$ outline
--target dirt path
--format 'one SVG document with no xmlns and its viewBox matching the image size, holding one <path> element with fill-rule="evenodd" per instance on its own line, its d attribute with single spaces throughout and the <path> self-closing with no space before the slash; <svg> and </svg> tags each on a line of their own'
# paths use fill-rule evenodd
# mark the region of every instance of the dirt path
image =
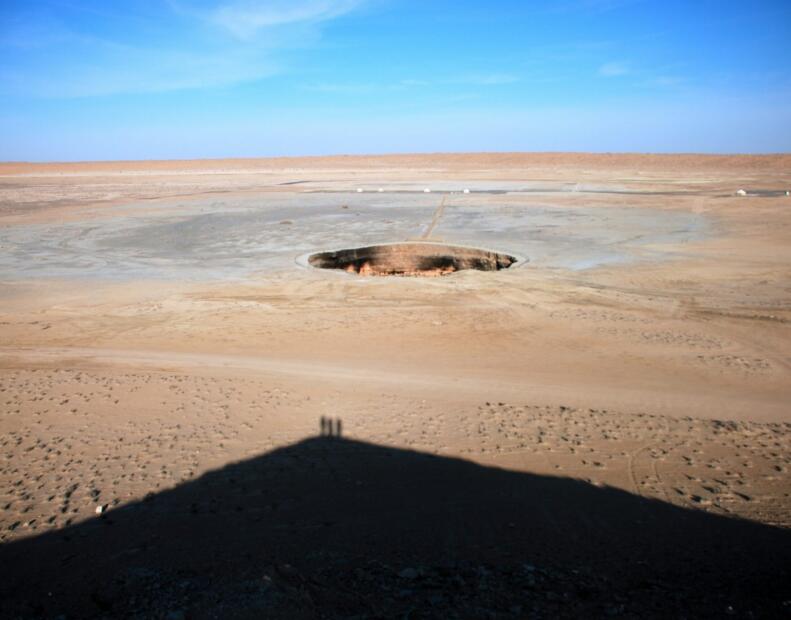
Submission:
<svg viewBox="0 0 791 620">
<path fill-rule="evenodd" d="M 433 232 L 444 214 L 445 209 L 447 197 L 444 195 L 441 201 L 434 214 L 431 222 L 421 237 L 421 239 L 428 240 L 432 238 Z"/>
</svg>

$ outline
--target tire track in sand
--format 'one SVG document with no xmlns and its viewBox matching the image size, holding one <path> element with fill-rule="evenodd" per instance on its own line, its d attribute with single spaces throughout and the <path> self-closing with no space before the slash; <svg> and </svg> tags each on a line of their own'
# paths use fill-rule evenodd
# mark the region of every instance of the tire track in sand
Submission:
<svg viewBox="0 0 791 620">
<path fill-rule="evenodd" d="M 430 239 L 433 232 L 435 228 L 444 214 L 446 203 L 446 198 L 448 197 L 443 197 L 440 204 L 436 210 L 433 217 L 431 222 L 428 227 L 424 233 L 420 238 L 422 240 L 426 240 Z"/>
</svg>

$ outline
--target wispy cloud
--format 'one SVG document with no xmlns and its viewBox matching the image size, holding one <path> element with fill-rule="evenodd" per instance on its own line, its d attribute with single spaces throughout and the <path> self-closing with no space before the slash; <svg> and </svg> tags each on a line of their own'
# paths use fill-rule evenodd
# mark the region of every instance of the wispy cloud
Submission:
<svg viewBox="0 0 791 620">
<path fill-rule="evenodd" d="M 631 69 L 627 62 L 607 62 L 599 67 L 597 73 L 603 77 L 617 77 L 626 75 L 631 73 Z"/>
<path fill-rule="evenodd" d="M 197 0 L 168 0 L 169 9 L 153 18 L 128 7 L 113 16 L 119 23 L 132 24 L 141 34 L 135 44 L 123 43 L 125 32 L 102 27 L 111 20 L 95 22 L 88 28 L 79 11 L 69 9 L 56 16 L 41 12 L 20 11 L 10 16 L 0 30 L 0 56 L 5 55 L 6 62 L 0 63 L 0 94 L 53 98 L 66 98 L 161 92 L 188 89 L 222 87 L 266 78 L 283 71 L 282 51 L 287 48 L 310 46 L 320 37 L 322 24 L 348 13 L 363 4 L 366 0 L 224 0 L 209 3 Z M 149 33 L 164 30 L 175 34 L 164 39 L 149 39 Z"/>
<path fill-rule="evenodd" d="M 646 86 L 664 88 L 682 86 L 687 83 L 686 79 L 680 76 L 668 75 L 656 75 L 658 76 L 649 77 L 641 83 Z"/>
<path fill-rule="evenodd" d="M 597 75 L 604 78 L 618 78 L 625 77 L 629 79 L 624 82 L 635 88 L 663 89 L 679 87 L 689 85 L 689 79 L 676 72 L 677 67 L 673 66 L 655 67 L 635 67 L 625 62 L 608 62 L 600 66 L 597 71 Z"/>
<path fill-rule="evenodd" d="M 646 0 L 560 0 L 552 5 L 552 10 L 556 12 L 578 12 L 599 13 L 611 11 L 624 8 L 644 2 Z"/>
<path fill-rule="evenodd" d="M 395 91 L 406 91 L 410 89 L 419 89 L 423 90 L 438 86 L 445 90 L 449 87 L 470 87 L 510 85 L 521 81 L 520 77 L 512 74 L 502 73 L 484 73 L 456 76 L 436 76 L 430 80 L 426 79 L 405 78 L 391 82 L 316 82 L 305 84 L 301 88 L 310 91 L 327 93 L 350 94 L 356 94 Z M 474 94 L 465 93 L 462 97 L 467 98 L 478 96 Z M 456 93 L 453 97 L 459 97 Z"/>
<path fill-rule="evenodd" d="M 263 30 L 274 27 L 300 23 L 318 23 L 327 21 L 348 13 L 362 5 L 364 0 L 272 0 L 268 1 L 254 0 L 235 0 L 221 3 L 212 9 L 201 13 L 204 18 L 238 38 L 247 40 L 255 36 Z"/>
<path fill-rule="evenodd" d="M 452 83 L 474 85 L 497 85 L 512 84 L 521 81 L 519 77 L 515 75 L 506 73 L 491 73 L 489 74 L 477 74 L 461 76 L 457 78 L 452 78 L 447 80 L 448 83 Z"/>
<path fill-rule="evenodd" d="M 391 89 L 389 90 L 404 88 L 404 85 L 399 83 L 386 86 L 372 82 L 361 83 L 343 82 L 320 82 L 302 85 L 303 89 L 309 91 L 323 93 L 354 94 L 359 94 L 376 92 Z"/>
<path fill-rule="evenodd" d="M 221 87 L 271 76 L 279 72 L 278 64 L 253 53 L 247 53 L 243 50 L 227 50 L 219 55 L 207 51 L 183 50 L 156 51 L 131 47 L 127 48 L 97 45 L 93 49 L 102 50 L 102 62 L 70 64 L 68 77 L 63 75 L 60 67 L 42 67 L 34 73 L 24 73 L 7 68 L 0 69 L 0 92 L 44 98 L 72 98 L 106 96 L 120 94 L 142 94 L 192 89 Z"/>
<path fill-rule="evenodd" d="M 421 87 L 428 86 L 432 83 L 427 80 L 417 79 L 404 79 L 400 81 L 401 85 L 408 87 Z"/>
</svg>

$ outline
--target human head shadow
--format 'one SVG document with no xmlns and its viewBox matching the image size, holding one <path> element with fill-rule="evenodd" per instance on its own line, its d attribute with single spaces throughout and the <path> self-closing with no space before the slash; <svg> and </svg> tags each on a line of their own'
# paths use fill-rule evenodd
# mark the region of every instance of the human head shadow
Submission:
<svg viewBox="0 0 791 620">
<path fill-rule="evenodd" d="M 320 437 L 342 437 L 342 421 L 340 418 L 334 419 L 325 416 L 321 416 L 320 421 Z"/>
<path fill-rule="evenodd" d="M 791 531 L 690 509 L 573 479 L 509 471 L 462 460 L 331 436 L 318 436 L 233 464 L 83 523 L 0 546 L 0 612 L 5 616 L 152 616 L 184 612 L 187 617 L 403 617 L 519 617 L 533 613 L 556 616 L 616 614 L 718 616 L 728 608 L 773 616 L 790 595 Z"/>
</svg>

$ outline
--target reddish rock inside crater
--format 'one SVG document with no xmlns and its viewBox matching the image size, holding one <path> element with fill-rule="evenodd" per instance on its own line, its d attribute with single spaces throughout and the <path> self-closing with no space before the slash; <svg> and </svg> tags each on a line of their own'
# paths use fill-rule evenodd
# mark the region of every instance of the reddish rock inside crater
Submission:
<svg viewBox="0 0 791 620">
<path fill-rule="evenodd" d="M 496 271 L 510 267 L 518 260 L 514 256 L 476 248 L 427 243 L 404 243 L 372 246 L 312 254 L 307 261 L 316 268 L 341 270 L 367 276 L 394 276 L 437 277 L 468 269 L 483 271 Z"/>
</svg>

